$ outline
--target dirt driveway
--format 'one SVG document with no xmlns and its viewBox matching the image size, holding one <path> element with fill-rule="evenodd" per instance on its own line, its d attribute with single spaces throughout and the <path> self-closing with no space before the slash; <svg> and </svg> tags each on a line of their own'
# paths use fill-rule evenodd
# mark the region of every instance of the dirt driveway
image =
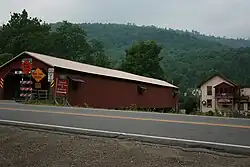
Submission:
<svg viewBox="0 0 250 167">
<path fill-rule="evenodd" d="M 62 134 L 21 129 L 20 128 L 0 126 L 0 166 L 3 167 L 11 166 L 16 167 L 29 167 L 33 166 L 38 167 L 250 167 L 250 157 L 218 153 L 212 152 L 206 153 L 201 150 L 187 150 L 165 146 L 142 143 L 138 142 L 114 139 L 72 135 L 68 134 Z"/>
</svg>

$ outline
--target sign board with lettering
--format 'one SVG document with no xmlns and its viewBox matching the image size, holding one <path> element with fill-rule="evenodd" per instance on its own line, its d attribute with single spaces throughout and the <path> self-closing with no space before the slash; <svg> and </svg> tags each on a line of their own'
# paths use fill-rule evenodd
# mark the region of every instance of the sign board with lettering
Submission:
<svg viewBox="0 0 250 167">
<path fill-rule="evenodd" d="M 68 86 L 69 84 L 68 79 L 57 79 L 56 86 L 56 95 L 59 96 L 66 96 L 68 93 Z"/>
<path fill-rule="evenodd" d="M 14 74 L 20 75 L 23 74 L 23 71 L 17 70 L 19 71 L 14 71 Z"/>
<path fill-rule="evenodd" d="M 23 74 L 29 74 L 29 73 L 32 69 L 32 62 L 29 60 L 25 59 L 23 60 L 22 61 L 22 68 Z"/>
<path fill-rule="evenodd" d="M 53 81 L 54 77 L 54 68 L 48 68 L 48 82 L 49 82 Z"/>
<path fill-rule="evenodd" d="M 54 68 L 48 68 L 48 73 L 54 73 Z"/>
<path fill-rule="evenodd" d="M 37 81 L 35 82 L 39 82 L 46 76 L 42 71 L 42 69 L 41 71 L 38 67 L 32 74 L 32 77 Z"/>
<path fill-rule="evenodd" d="M 41 89 L 41 83 L 35 83 L 35 88 L 37 89 Z"/>
</svg>

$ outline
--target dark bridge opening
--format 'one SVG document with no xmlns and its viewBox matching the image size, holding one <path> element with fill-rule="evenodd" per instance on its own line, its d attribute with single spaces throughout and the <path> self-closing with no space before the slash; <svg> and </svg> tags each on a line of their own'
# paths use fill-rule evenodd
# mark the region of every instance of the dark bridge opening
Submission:
<svg viewBox="0 0 250 167">
<path fill-rule="evenodd" d="M 4 98 L 2 99 L 7 100 L 14 100 L 17 96 L 18 98 L 18 94 L 20 90 L 20 84 L 21 76 L 13 74 L 15 73 L 12 73 L 12 72 L 8 74 L 4 79 Z"/>
</svg>

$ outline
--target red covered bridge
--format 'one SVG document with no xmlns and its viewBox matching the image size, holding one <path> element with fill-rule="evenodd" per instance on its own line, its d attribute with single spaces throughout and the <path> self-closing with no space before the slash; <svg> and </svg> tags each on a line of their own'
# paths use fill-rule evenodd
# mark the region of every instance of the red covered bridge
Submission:
<svg viewBox="0 0 250 167">
<path fill-rule="evenodd" d="M 24 75 L 18 75 L 18 71 L 23 73 L 22 66 L 22 60 L 32 60 L 32 72 L 35 76 L 31 77 L 32 85 L 31 84 L 32 90 L 38 89 L 49 90 L 49 94 L 53 97 L 55 95 L 57 84 L 50 84 L 54 81 L 57 83 L 61 79 L 68 80 L 68 85 L 66 95 L 68 100 L 71 105 L 83 106 L 87 104 L 89 107 L 104 108 L 123 108 L 135 105 L 139 108 L 152 108 L 163 109 L 176 108 L 178 103 L 177 92 L 178 88 L 175 86 L 165 81 L 141 76 L 121 71 L 99 67 L 49 56 L 41 54 L 29 52 L 26 51 L 20 54 L 0 67 L 0 77 L 1 81 L 0 90 L 0 99 L 5 100 L 9 100 L 14 98 L 17 91 L 20 90 L 20 81 L 23 79 Z M 53 69 L 53 75 L 50 75 L 49 69 Z M 34 77 L 42 79 L 35 80 Z M 39 74 L 39 70 L 43 72 Z M 38 88 L 37 85 L 41 85 Z"/>
</svg>

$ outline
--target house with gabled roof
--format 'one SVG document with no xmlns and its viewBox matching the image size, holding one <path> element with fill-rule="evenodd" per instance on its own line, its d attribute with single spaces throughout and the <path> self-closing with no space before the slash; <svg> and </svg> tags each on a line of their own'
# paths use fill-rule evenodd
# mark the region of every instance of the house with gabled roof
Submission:
<svg viewBox="0 0 250 167">
<path fill-rule="evenodd" d="M 250 88 L 248 87 L 241 86 L 235 83 L 229 79 L 221 75 L 217 74 L 210 77 L 206 80 L 204 81 L 198 86 L 201 92 L 200 101 L 200 108 L 201 112 L 217 111 L 225 113 L 240 112 L 249 112 L 250 110 Z"/>
</svg>

